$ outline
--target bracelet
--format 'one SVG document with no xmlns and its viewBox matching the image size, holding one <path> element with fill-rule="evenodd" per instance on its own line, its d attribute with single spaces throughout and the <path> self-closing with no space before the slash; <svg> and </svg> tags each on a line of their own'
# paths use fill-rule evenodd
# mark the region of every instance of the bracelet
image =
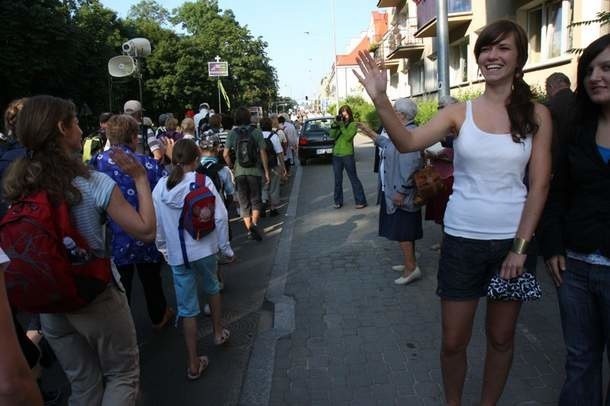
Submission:
<svg viewBox="0 0 610 406">
<path fill-rule="evenodd" d="M 516 237 L 513 241 L 513 244 L 511 250 L 514 253 L 522 255 L 526 254 L 527 248 L 529 243 L 526 239 Z"/>
</svg>

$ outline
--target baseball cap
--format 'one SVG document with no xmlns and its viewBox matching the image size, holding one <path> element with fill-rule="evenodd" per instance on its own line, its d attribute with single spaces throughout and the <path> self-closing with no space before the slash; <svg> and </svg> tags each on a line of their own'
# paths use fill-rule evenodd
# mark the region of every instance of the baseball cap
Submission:
<svg viewBox="0 0 610 406">
<path fill-rule="evenodd" d="M 199 109 L 209 109 L 210 107 L 208 103 L 204 102 L 199 105 Z"/>
<path fill-rule="evenodd" d="M 125 102 L 123 111 L 127 114 L 142 111 L 142 107 L 141 103 L 137 100 L 130 100 L 126 102 Z"/>
</svg>

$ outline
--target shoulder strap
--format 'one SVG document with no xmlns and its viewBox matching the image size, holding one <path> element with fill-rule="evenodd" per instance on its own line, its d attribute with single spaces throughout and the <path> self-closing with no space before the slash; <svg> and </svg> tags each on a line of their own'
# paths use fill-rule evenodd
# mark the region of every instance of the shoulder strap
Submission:
<svg viewBox="0 0 610 406">
<path fill-rule="evenodd" d="M 195 182 L 198 187 L 204 187 L 205 185 L 205 174 L 198 172 L 196 172 Z"/>
</svg>

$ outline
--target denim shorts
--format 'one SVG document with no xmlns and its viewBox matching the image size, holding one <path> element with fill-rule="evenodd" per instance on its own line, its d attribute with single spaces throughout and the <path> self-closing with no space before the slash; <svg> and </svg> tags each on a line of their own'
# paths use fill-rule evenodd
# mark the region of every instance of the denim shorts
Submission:
<svg viewBox="0 0 610 406">
<path fill-rule="evenodd" d="M 438 282 L 436 294 L 443 299 L 454 300 L 466 300 L 475 299 L 487 296 L 487 290 L 491 277 L 498 272 L 512 245 L 513 239 L 493 240 L 478 240 L 452 236 L 444 233 L 437 278 Z"/>
<path fill-rule="evenodd" d="M 217 259 L 216 255 L 211 255 L 195 261 L 190 262 L 190 270 L 183 265 L 175 266 L 171 266 L 173 277 L 179 317 L 195 317 L 200 313 L 200 309 L 197 290 L 197 273 L 203 278 L 203 285 L 205 293 L 209 295 L 214 295 L 219 293 L 220 289 L 217 273 Z"/>
</svg>

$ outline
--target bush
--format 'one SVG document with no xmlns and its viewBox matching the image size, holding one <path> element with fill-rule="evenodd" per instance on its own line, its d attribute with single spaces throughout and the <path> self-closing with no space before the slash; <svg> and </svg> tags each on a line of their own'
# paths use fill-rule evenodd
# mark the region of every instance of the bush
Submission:
<svg viewBox="0 0 610 406">
<path fill-rule="evenodd" d="M 418 112 L 415 118 L 415 123 L 419 126 L 426 124 L 432 117 L 436 114 L 438 105 L 436 98 L 432 99 L 428 99 L 420 100 L 416 102 L 418 108 Z"/>
<path fill-rule="evenodd" d="M 354 116 L 354 120 L 363 122 L 373 129 L 377 129 L 380 125 L 380 120 L 373 104 L 368 102 L 363 98 L 359 96 L 350 96 L 345 99 L 340 101 L 340 106 L 347 105 L 351 108 Z M 335 104 L 330 104 L 327 109 L 327 113 L 334 116 L 337 110 Z"/>
</svg>

